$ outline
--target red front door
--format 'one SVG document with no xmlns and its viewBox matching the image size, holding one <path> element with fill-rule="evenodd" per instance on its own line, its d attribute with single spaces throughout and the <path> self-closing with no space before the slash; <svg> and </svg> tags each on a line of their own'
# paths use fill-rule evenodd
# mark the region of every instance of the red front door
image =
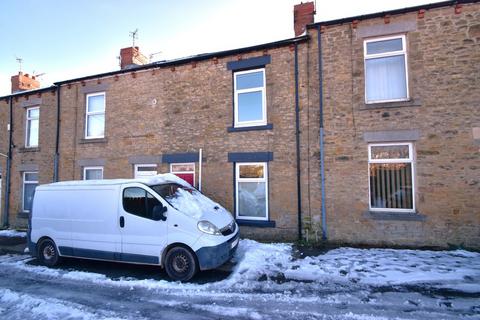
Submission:
<svg viewBox="0 0 480 320">
<path fill-rule="evenodd" d="M 181 178 L 190 184 L 191 186 L 195 187 L 195 163 L 172 163 L 170 167 L 170 172 Z"/>
<path fill-rule="evenodd" d="M 189 183 L 190 185 L 194 186 L 194 173 L 175 173 L 175 175 Z"/>
</svg>

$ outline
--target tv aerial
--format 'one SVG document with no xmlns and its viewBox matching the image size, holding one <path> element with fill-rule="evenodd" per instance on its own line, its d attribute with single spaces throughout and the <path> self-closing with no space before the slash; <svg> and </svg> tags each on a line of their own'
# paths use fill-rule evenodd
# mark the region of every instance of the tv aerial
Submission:
<svg viewBox="0 0 480 320">
<path fill-rule="evenodd" d="M 135 40 L 138 39 L 138 28 L 137 28 L 133 31 L 129 32 L 130 36 L 132 39 L 132 47 L 135 47 Z"/>
<path fill-rule="evenodd" d="M 19 65 L 19 72 L 22 72 L 22 67 L 23 59 L 17 56 L 16 55 L 16 60 Z"/>
</svg>

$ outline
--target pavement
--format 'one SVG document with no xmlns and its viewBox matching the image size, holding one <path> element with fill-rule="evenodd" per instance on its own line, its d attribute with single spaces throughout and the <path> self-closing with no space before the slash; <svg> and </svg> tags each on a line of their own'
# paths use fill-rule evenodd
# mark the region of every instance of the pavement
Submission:
<svg viewBox="0 0 480 320">
<path fill-rule="evenodd" d="M 0 255 L 8 253 L 15 253 L 22 254 L 24 253 L 27 246 L 26 232 L 24 235 L 5 236 L 0 233 Z"/>
</svg>

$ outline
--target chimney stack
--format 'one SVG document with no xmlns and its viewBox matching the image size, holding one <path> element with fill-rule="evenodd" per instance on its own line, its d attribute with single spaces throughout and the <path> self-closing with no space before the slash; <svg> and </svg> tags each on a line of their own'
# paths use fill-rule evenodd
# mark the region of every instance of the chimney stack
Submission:
<svg viewBox="0 0 480 320">
<path fill-rule="evenodd" d="M 294 6 L 294 25 L 295 37 L 302 35 L 306 30 L 306 25 L 314 22 L 315 9 L 314 2 L 307 2 L 305 3 L 301 3 Z"/>
<path fill-rule="evenodd" d="M 27 90 L 31 90 L 40 88 L 40 83 L 36 78 L 35 76 L 31 76 L 28 74 L 24 74 L 20 71 L 18 74 L 11 77 L 11 92 L 14 93 Z"/>
<path fill-rule="evenodd" d="M 126 69 L 141 65 L 148 63 L 148 58 L 139 51 L 139 46 L 134 46 L 136 47 L 132 47 L 122 48 L 120 51 L 120 59 L 121 59 L 120 63 L 121 69 Z"/>
</svg>

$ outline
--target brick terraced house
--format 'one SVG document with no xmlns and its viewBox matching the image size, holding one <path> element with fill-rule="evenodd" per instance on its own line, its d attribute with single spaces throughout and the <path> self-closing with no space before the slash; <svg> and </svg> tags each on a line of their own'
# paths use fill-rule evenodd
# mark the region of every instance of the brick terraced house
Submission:
<svg viewBox="0 0 480 320">
<path fill-rule="evenodd" d="M 300 238 L 361 245 L 424 246 L 446 247 L 450 245 L 480 249 L 480 6 L 477 1 L 448 1 L 338 20 L 314 23 L 314 6 L 312 2 L 296 5 L 294 9 L 295 38 L 255 46 L 148 64 L 138 47 L 121 49 L 121 70 L 58 82 L 47 88 L 40 88 L 35 78 L 22 74 L 12 77 L 12 91 L 22 90 L 0 98 L 0 150 L 8 157 L 0 157 L 2 221 L 4 225 L 26 226 L 35 185 L 66 180 L 141 177 L 159 173 L 175 173 L 230 210 L 236 217 L 243 236 L 269 240 L 294 240 Z"/>
</svg>

